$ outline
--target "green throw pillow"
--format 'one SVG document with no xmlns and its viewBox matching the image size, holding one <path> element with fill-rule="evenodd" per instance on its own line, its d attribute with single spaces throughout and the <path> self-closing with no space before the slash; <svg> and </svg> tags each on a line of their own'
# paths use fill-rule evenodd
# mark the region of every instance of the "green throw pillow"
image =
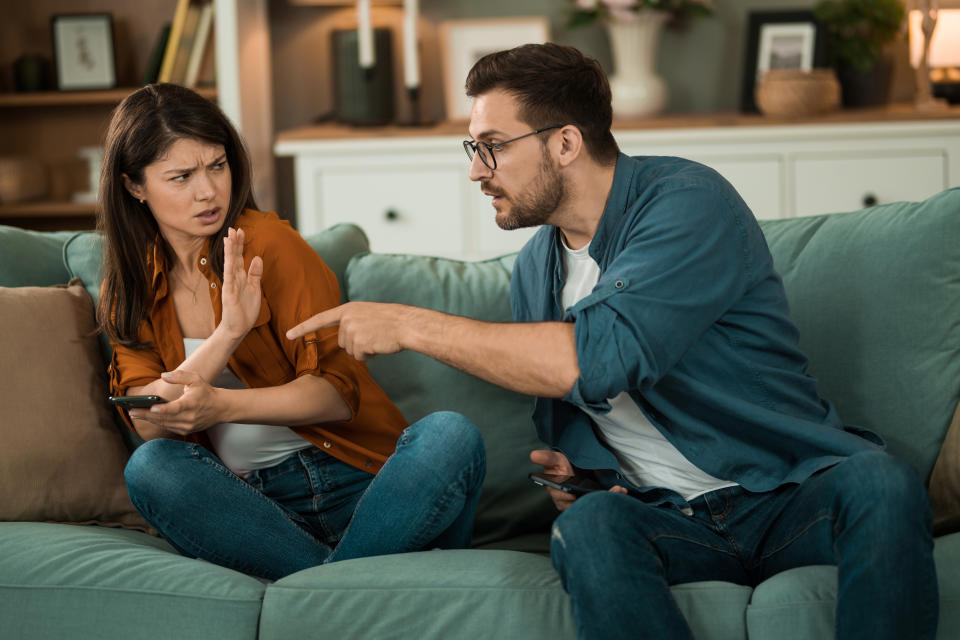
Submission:
<svg viewBox="0 0 960 640">
<path fill-rule="evenodd" d="M 777 268 L 783 279 L 793 318 L 800 330 L 800 346 L 810 360 L 810 371 L 819 381 L 822 395 L 835 403 L 843 421 L 873 429 L 886 439 L 889 451 L 914 465 L 925 480 L 929 476 L 960 396 L 960 188 L 952 188 L 919 203 L 907 202 L 893 203 L 849 213 L 761 222 Z"/>
<path fill-rule="evenodd" d="M 474 545 L 489 545 L 524 534 L 548 531 L 556 511 L 546 491 L 533 485 L 527 478 L 528 472 L 541 469 L 528 461 L 529 451 L 545 447 L 537 438 L 531 417 L 533 406 L 532 398 L 507 391 L 417 353 L 404 352 L 375 358 L 367 362 L 373 376 L 411 423 L 436 410 L 454 410 L 473 420 L 483 433 L 487 456 L 487 473 L 478 508 L 474 539 Z M 512 321 L 509 303 L 510 277 L 514 256 L 474 263 L 409 255 L 366 254 L 355 257 L 347 268 L 347 293 L 350 300 L 404 303 L 487 321 Z"/>
<path fill-rule="evenodd" d="M 45 232 L 31 231 L 0 224 L 0 286 L 7 287 L 34 286 L 46 286 L 66 283 L 70 278 L 63 264 L 62 253 L 64 243 L 76 232 Z"/>
</svg>

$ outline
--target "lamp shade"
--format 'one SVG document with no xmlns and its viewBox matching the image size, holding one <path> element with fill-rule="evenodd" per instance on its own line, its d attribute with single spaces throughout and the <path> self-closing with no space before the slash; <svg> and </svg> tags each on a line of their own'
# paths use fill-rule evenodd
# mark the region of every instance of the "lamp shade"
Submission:
<svg viewBox="0 0 960 640">
<path fill-rule="evenodd" d="M 939 9 L 936 27 L 932 34 L 929 52 L 928 64 L 929 68 L 960 67 L 960 9 Z M 923 51 L 924 37 L 921 27 L 922 11 L 914 10 L 909 12 L 910 65 L 915 68 L 919 67 Z"/>
</svg>

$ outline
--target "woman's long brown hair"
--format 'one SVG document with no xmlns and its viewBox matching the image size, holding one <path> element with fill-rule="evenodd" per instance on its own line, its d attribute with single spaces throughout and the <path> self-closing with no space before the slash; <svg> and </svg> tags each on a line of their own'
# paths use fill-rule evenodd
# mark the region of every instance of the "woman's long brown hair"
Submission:
<svg viewBox="0 0 960 640">
<path fill-rule="evenodd" d="M 97 227 L 103 236 L 102 263 L 103 283 L 97 313 L 98 326 L 116 343 L 135 348 L 149 347 L 138 339 L 138 329 L 148 313 L 153 300 L 152 265 L 148 260 L 156 247 L 164 268 L 169 268 L 175 260 L 172 249 L 160 234 L 155 220 L 147 205 L 134 198 L 124 186 L 124 175 L 135 184 L 143 185 L 145 167 L 164 155 L 173 143 L 181 139 L 191 139 L 223 146 L 231 173 L 231 199 L 223 224 L 212 240 L 208 257 L 212 269 L 221 279 L 223 274 L 223 237 L 244 210 L 257 208 L 253 197 L 250 161 L 242 139 L 217 105 L 191 90 L 172 84 L 150 84 L 127 96 L 115 109 L 106 134 L 104 159 L 100 179 Z"/>
</svg>

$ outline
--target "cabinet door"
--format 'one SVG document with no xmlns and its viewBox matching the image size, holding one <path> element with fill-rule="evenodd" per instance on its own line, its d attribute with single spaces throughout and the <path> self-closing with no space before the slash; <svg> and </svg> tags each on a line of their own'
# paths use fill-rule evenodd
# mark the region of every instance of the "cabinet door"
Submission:
<svg viewBox="0 0 960 640">
<path fill-rule="evenodd" d="M 868 154 L 848 154 L 830 157 L 823 155 L 798 156 L 795 161 L 795 215 L 802 216 L 857 210 L 866 206 L 898 201 L 915 201 L 922 200 L 946 188 L 946 158 L 942 152 L 933 150 L 916 152 L 883 152 Z"/>
<path fill-rule="evenodd" d="M 318 177 L 318 196 L 323 225 L 328 226 L 342 222 L 358 224 L 367 233 L 373 251 L 380 253 L 405 253 L 457 257 L 463 255 L 462 210 L 462 170 L 446 167 L 414 167 L 389 166 L 345 169 L 325 169 Z"/>
<path fill-rule="evenodd" d="M 773 157 L 764 159 L 758 158 L 730 159 L 705 157 L 697 160 L 714 169 L 730 182 L 758 219 L 774 219 L 786 216 L 782 208 L 781 162 L 779 158 Z"/>
</svg>

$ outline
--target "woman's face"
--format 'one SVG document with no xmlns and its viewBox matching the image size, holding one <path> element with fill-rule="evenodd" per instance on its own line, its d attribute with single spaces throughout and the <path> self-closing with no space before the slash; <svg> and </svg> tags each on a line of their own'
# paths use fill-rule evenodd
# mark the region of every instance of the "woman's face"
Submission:
<svg viewBox="0 0 960 640">
<path fill-rule="evenodd" d="M 215 234 L 221 227 L 230 205 L 231 189 L 231 174 L 224 147 L 191 138 L 181 138 L 173 143 L 161 157 L 145 167 L 143 185 L 135 185 L 124 175 L 125 186 L 135 198 L 145 201 L 156 220 L 161 233 L 171 242 L 179 239 L 190 240 Z"/>
</svg>

